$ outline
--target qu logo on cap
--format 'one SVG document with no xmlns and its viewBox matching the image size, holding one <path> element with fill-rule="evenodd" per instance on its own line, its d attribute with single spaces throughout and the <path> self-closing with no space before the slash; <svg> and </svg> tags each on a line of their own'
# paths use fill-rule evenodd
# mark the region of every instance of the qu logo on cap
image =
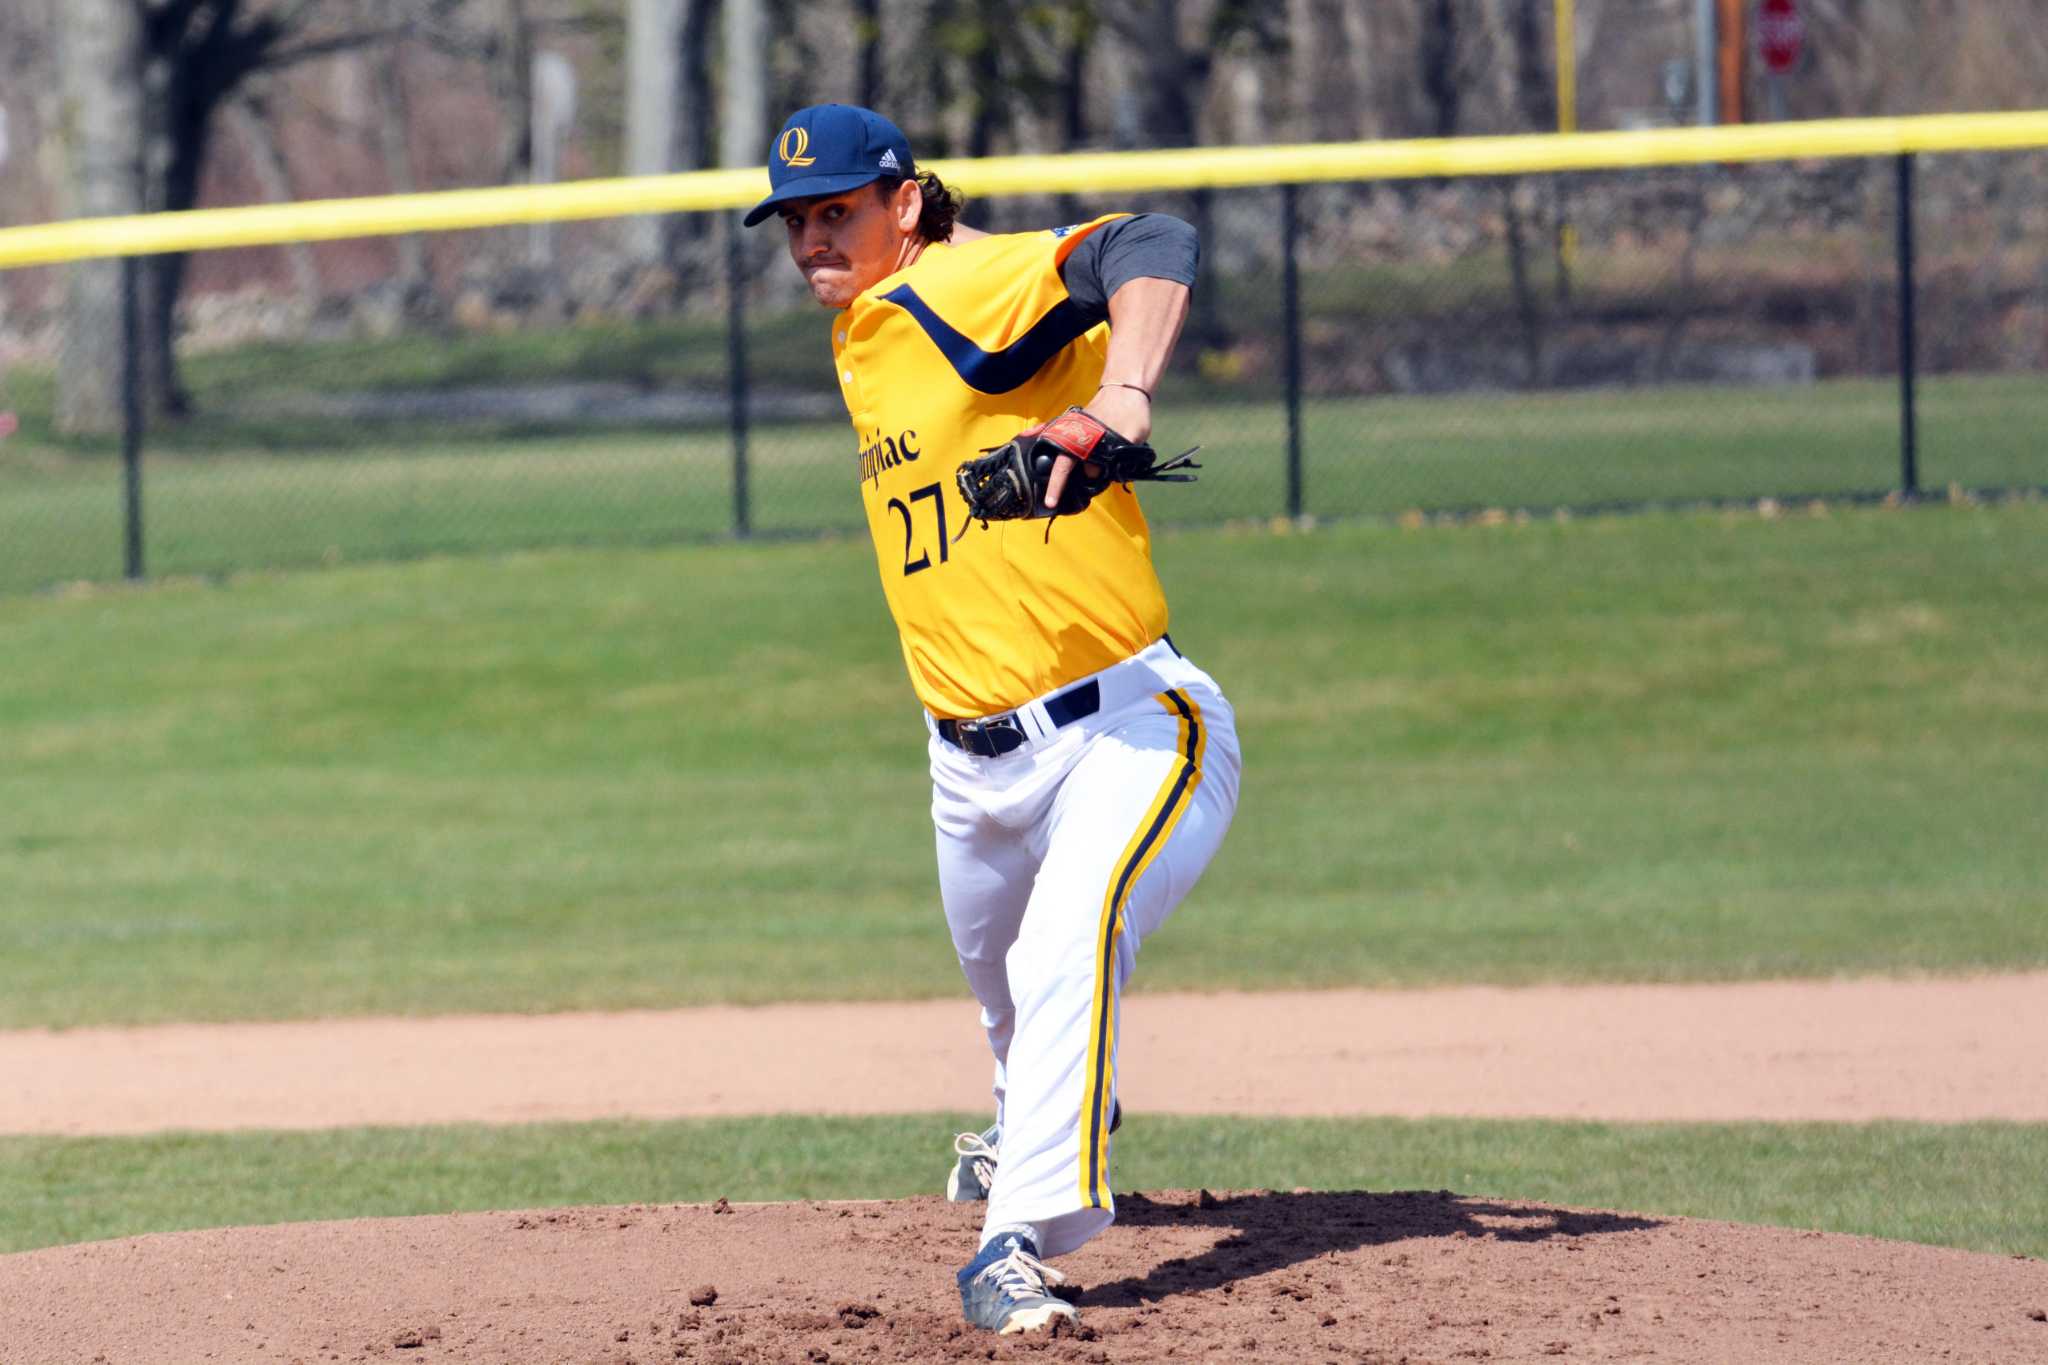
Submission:
<svg viewBox="0 0 2048 1365">
<path fill-rule="evenodd" d="M 815 159 L 807 154 L 809 138 L 807 128 L 799 126 L 785 129 L 777 144 L 777 154 L 786 166 L 800 167 L 812 165 Z"/>
</svg>

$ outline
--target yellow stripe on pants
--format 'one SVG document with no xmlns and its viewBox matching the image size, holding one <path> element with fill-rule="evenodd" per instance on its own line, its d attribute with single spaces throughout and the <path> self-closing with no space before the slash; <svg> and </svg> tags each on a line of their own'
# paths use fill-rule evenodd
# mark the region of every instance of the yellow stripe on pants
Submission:
<svg viewBox="0 0 2048 1365">
<path fill-rule="evenodd" d="M 1178 749 L 1182 757 L 1164 783 L 1119 858 L 1105 898 L 1098 935 L 1097 968 L 1089 1044 L 1084 1063 L 1085 1083 L 1080 1123 L 1080 1193 L 1091 1207 L 1102 1208 L 1109 1182 L 1107 1129 L 1114 1092 L 1113 1062 L 1115 1045 L 1116 957 L 1129 893 L 1167 842 L 1189 805 L 1200 778 L 1205 736 L 1199 707 L 1182 691 L 1172 690 L 1158 695 L 1168 712 L 1180 718 Z"/>
</svg>

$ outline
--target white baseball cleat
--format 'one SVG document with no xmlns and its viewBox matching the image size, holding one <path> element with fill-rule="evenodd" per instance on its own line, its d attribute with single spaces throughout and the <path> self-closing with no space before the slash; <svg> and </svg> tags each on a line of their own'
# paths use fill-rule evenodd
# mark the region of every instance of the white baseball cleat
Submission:
<svg viewBox="0 0 2048 1365">
<path fill-rule="evenodd" d="M 980 1202 L 989 1199 L 1000 1154 L 1001 1132 L 999 1124 L 979 1134 L 969 1133 L 957 1134 L 953 1144 L 956 1161 L 947 1179 L 946 1196 L 949 1202 Z M 1112 1107 L 1110 1131 L 1113 1135 L 1121 1126 L 1121 1104 L 1117 1101 Z"/>
<path fill-rule="evenodd" d="M 1009 1233 L 990 1242 L 957 1276 L 965 1316 L 970 1324 L 1005 1335 L 1039 1331 L 1054 1327 L 1061 1318 L 1071 1325 L 1078 1322 L 1079 1312 L 1073 1305 L 1049 1292 L 1049 1286 L 1064 1282 L 1066 1276 L 1038 1259 L 1035 1245 L 1027 1238 Z"/>
<path fill-rule="evenodd" d="M 999 1155 L 1000 1127 L 991 1127 L 981 1134 L 963 1133 L 956 1136 L 954 1143 L 956 1162 L 947 1180 L 946 1198 L 955 1203 L 985 1201 L 989 1196 Z"/>
</svg>

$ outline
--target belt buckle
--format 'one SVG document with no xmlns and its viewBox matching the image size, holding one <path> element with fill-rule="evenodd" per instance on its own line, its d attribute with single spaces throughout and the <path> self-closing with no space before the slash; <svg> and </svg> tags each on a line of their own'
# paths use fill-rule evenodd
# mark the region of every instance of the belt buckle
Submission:
<svg viewBox="0 0 2048 1365">
<path fill-rule="evenodd" d="M 982 756 L 999 757 L 1022 746 L 1028 737 L 1022 728 L 1015 713 L 1007 713 L 974 721 L 958 722 L 958 730 L 962 736 L 973 736 L 986 751 Z M 1008 734 L 1015 740 L 1006 747 L 998 743 L 997 735 Z M 975 748 L 963 744 L 973 753 Z"/>
</svg>

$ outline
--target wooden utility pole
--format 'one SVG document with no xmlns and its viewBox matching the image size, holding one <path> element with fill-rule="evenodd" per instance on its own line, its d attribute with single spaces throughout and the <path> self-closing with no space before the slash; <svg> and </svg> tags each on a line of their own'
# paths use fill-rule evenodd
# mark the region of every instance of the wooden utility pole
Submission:
<svg viewBox="0 0 2048 1365">
<path fill-rule="evenodd" d="M 1720 121 L 1728 125 L 1744 122 L 1743 71 L 1746 42 L 1746 0 L 1719 0 L 1717 69 Z"/>
</svg>

